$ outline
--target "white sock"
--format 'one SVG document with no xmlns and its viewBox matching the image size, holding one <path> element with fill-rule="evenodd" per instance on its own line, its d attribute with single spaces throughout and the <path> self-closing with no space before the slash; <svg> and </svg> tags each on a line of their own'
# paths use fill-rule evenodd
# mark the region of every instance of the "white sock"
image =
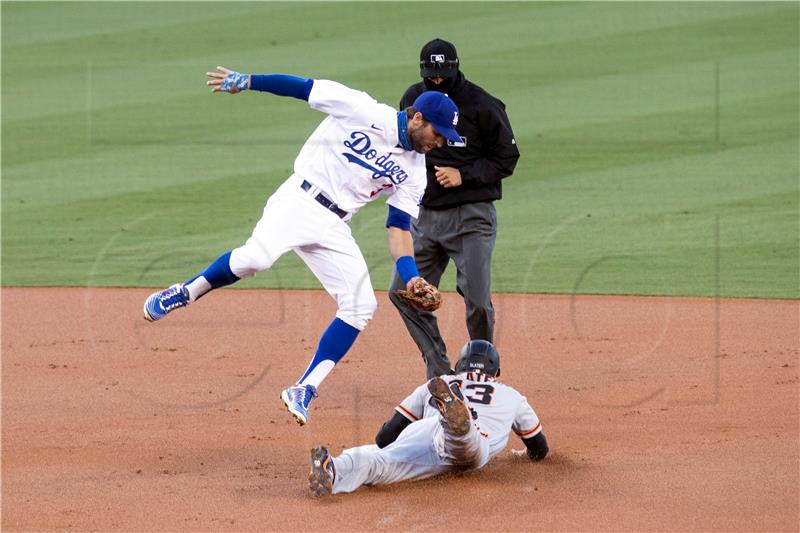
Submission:
<svg viewBox="0 0 800 533">
<path fill-rule="evenodd" d="M 185 285 L 185 287 L 189 294 L 189 301 L 193 302 L 200 297 L 206 293 L 211 290 L 212 286 L 206 279 L 204 276 L 199 276 L 190 283 Z"/>
<path fill-rule="evenodd" d="M 315 368 L 298 384 L 304 386 L 309 384 L 318 389 L 321 383 L 333 369 L 336 365 L 332 360 L 326 359 L 319 362 Z"/>
</svg>

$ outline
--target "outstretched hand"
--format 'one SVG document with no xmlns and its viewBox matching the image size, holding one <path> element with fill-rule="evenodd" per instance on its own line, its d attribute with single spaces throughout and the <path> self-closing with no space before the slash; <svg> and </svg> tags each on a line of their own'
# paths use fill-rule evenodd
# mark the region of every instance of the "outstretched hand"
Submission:
<svg viewBox="0 0 800 533">
<path fill-rule="evenodd" d="M 216 66 L 217 72 L 206 72 L 207 76 L 213 79 L 207 81 L 207 85 L 212 87 L 212 92 L 227 92 L 231 94 L 235 94 L 241 91 L 249 88 L 250 78 L 249 74 L 242 74 L 228 69 L 222 66 Z"/>
</svg>

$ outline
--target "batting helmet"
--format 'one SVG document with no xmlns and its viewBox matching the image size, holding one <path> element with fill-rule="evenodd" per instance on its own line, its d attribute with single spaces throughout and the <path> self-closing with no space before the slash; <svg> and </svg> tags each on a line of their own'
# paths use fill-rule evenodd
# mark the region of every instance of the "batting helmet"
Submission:
<svg viewBox="0 0 800 533">
<path fill-rule="evenodd" d="M 470 340 L 462 349 L 455 368 L 456 373 L 469 372 L 480 372 L 486 375 L 496 377 L 500 375 L 499 353 L 493 344 L 484 340 Z"/>
</svg>

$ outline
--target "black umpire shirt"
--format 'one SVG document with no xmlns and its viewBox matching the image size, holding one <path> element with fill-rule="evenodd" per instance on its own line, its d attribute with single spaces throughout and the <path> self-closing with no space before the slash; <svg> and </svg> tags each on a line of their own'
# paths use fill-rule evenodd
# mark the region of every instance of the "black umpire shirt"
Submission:
<svg viewBox="0 0 800 533">
<path fill-rule="evenodd" d="M 420 205 L 428 208 L 446 208 L 474 202 L 499 200 L 502 196 L 501 180 L 512 174 L 520 154 L 503 103 L 480 87 L 470 82 L 459 72 L 454 86 L 447 93 L 459 108 L 459 119 L 456 129 L 463 141 L 458 145 L 449 140 L 445 146 L 431 150 L 426 156 L 427 186 Z M 461 172 L 462 186 L 445 189 L 436 181 L 434 166 L 457 167 Z M 400 110 L 411 106 L 416 98 L 427 89 L 423 81 L 408 87 L 400 102 Z"/>
</svg>

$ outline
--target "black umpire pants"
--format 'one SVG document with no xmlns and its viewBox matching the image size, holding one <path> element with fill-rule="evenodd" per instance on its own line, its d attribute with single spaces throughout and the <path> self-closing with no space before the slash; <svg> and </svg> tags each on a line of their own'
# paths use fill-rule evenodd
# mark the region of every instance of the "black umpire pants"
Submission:
<svg viewBox="0 0 800 533">
<path fill-rule="evenodd" d="M 412 227 L 415 258 L 421 276 L 437 287 L 451 258 L 457 267 L 457 290 L 464 298 L 466 310 L 466 325 L 471 340 L 482 339 L 493 343 L 494 311 L 491 300 L 491 258 L 496 238 L 497 219 L 493 202 L 478 202 L 445 209 L 431 209 L 421 208 L 418 219 Z M 451 363 L 434 314 L 409 305 L 394 295 L 396 290 L 406 287 L 395 270 L 389 293 L 390 299 L 400 313 L 410 334 L 420 350 L 427 369 L 427 378 L 450 373 Z"/>
</svg>

